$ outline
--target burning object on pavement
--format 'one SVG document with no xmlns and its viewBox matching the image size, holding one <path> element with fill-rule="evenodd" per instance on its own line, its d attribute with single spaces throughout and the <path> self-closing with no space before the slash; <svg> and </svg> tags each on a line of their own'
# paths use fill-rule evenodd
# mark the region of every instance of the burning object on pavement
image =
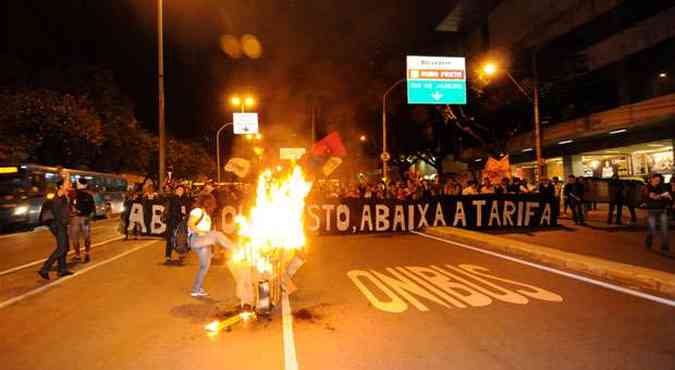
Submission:
<svg viewBox="0 0 675 370">
<path fill-rule="evenodd" d="M 306 246 L 303 218 L 305 201 L 313 183 L 306 180 L 300 166 L 295 166 L 287 177 L 277 178 L 271 170 L 264 171 L 259 178 L 256 196 L 256 203 L 247 217 L 240 216 L 236 219 L 239 226 L 239 242 L 228 263 L 237 283 L 236 293 L 242 304 L 254 307 L 259 314 L 268 314 L 280 301 L 283 289 L 289 295 L 296 289 L 291 278 L 304 263 L 303 252 Z"/>
<path fill-rule="evenodd" d="M 286 178 L 276 178 L 271 170 L 265 171 L 259 176 L 255 204 L 247 217 L 241 216 L 237 218 L 239 240 L 231 255 L 227 264 L 236 281 L 236 294 L 240 301 L 241 311 L 223 320 L 216 320 L 206 325 L 205 329 L 210 336 L 241 322 L 256 319 L 258 315 L 269 315 L 281 300 L 282 290 L 289 294 L 297 289 L 291 279 L 304 263 L 304 251 L 306 244 L 303 219 L 305 200 L 313 184 L 306 180 L 300 167 L 296 166 Z"/>
</svg>

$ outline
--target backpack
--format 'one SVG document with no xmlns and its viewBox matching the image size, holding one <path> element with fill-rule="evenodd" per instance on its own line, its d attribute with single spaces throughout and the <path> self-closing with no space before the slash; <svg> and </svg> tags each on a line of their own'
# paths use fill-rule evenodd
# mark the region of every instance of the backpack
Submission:
<svg viewBox="0 0 675 370">
<path fill-rule="evenodd" d="M 172 236 L 172 241 L 174 249 L 178 254 L 186 254 L 190 249 L 189 232 L 187 223 L 188 223 L 189 216 L 184 216 L 177 225 Z M 206 215 L 202 212 L 202 215 L 197 222 L 198 225 Z"/>
<path fill-rule="evenodd" d="M 187 221 L 187 217 L 184 217 L 177 225 L 174 231 L 172 238 L 173 246 L 175 251 L 179 254 L 184 254 L 188 252 L 190 248 Z"/>
<path fill-rule="evenodd" d="M 92 215 L 95 211 L 95 202 L 92 195 L 85 191 L 77 190 L 75 199 L 74 206 L 78 214 L 82 216 L 88 216 Z"/>
<path fill-rule="evenodd" d="M 41 214 L 40 212 L 40 217 L 39 222 L 42 224 L 46 224 L 54 220 L 53 207 L 53 199 L 47 199 L 43 204 Z"/>
</svg>

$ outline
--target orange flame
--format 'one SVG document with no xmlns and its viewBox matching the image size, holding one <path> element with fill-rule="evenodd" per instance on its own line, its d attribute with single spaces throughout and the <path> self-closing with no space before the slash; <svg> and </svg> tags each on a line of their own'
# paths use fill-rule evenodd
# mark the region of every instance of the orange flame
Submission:
<svg viewBox="0 0 675 370">
<path fill-rule="evenodd" d="M 269 257 L 277 249 L 302 249 L 305 245 L 305 239 L 303 218 L 305 199 L 311 189 L 312 183 L 306 180 L 300 167 L 296 166 L 287 178 L 279 179 L 274 178 L 272 170 L 267 170 L 262 173 L 258 180 L 256 204 L 252 209 L 248 218 L 241 216 L 236 219 L 240 227 L 239 232 L 242 242 L 231 258 L 235 262 L 244 262 L 251 266 L 255 266 L 260 273 L 272 273 L 272 265 Z"/>
</svg>

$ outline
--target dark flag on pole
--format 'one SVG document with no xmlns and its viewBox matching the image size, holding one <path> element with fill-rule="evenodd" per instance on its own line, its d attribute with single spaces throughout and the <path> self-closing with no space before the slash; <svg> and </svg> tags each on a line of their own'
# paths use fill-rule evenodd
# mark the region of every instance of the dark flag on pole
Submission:
<svg viewBox="0 0 675 370">
<path fill-rule="evenodd" d="M 330 156 L 345 157 L 347 153 L 341 138 L 338 132 L 334 131 L 313 145 L 310 151 L 312 155 L 322 157 L 326 156 Z"/>
<path fill-rule="evenodd" d="M 316 175 L 320 172 L 325 176 L 329 176 L 331 174 L 339 167 L 347 153 L 346 149 L 338 132 L 334 131 L 314 144 L 309 152 L 304 159 L 310 172 Z"/>
</svg>

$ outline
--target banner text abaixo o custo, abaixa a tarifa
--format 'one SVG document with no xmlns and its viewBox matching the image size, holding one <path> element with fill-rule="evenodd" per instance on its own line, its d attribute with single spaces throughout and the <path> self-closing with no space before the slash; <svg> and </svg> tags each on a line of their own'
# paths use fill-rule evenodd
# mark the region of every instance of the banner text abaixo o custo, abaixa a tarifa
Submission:
<svg viewBox="0 0 675 370">
<path fill-rule="evenodd" d="M 438 197 L 424 201 L 397 201 L 366 199 L 352 199 L 316 201 L 308 201 L 305 207 L 305 227 L 307 231 L 322 234 L 347 234 L 381 232 L 405 232 L 421 229 L 425 227 L 448 226 L 478 230 L 517 228 L 549 227 L 557 225 L 557 210 L 555 201 L 538 194 L 512 194 L 502 195 L 487 194 L 470 196 L 448 196 Z M 128 216 L 128 229 L 133 229 L 134 225 L 145 235 L 163 236 L 166 231 L 166 225 L 162 219 L 165 203 L 162 199 L 135 202 L 131 206 Z M 240 204 L 221 204 L 217 212 L 216 227 L 228 234 L 233 234 L 236 228 L 235 217 L 246 209 Z"/>
</svg>

